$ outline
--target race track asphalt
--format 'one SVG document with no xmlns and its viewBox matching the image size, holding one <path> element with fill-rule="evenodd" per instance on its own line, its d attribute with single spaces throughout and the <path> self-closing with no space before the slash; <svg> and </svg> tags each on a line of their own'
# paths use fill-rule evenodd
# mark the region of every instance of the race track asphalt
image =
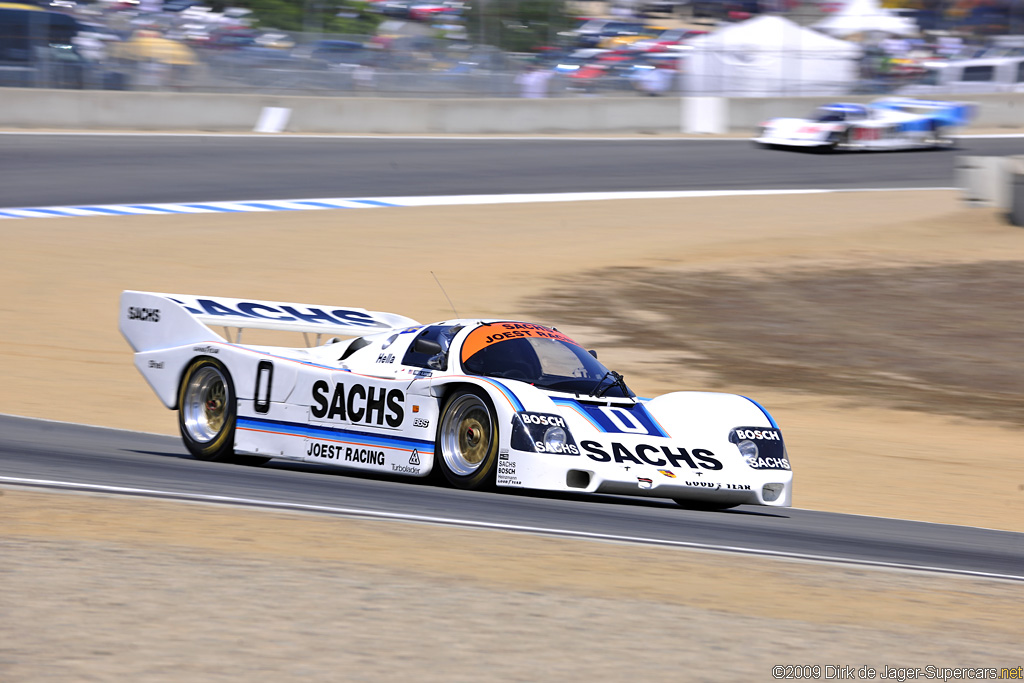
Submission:
<svg viewBox="0 0 1024 683">
<path fill-rule="evenodd" d="M 649 190 L 683 190 L 954 187 L 956 156 L 1024 154 L 1024 138 L 961 139 L 955 149 L 911 152 L 824 154 L 758 149 L 747 140 L 653 138 L 626 140 L 598 140 L 327 138 L 228 136 L 0 135 L 0 208 L 94 204 L 159 203 L 276 199 Z"/>
<path fill-rule="evenodd" d="M 742 506 L 730 511 L 712 512 L 685 510 L 668 501 L 593 495 L 565 495 L 517 491 L 499 492 L 472 492 L 449 489 L 415 480 L 402 480 L 353 474 L 322 466 L 274 461 L 260 468 L 192 460 L 177 438 L 0 415 L 0 485 L 23 484 L 46 487 L 45 481 L 73 483 L 79 488 L 116 487 L 164 492 L 155 497 L 217 496 L 247 500 L 249 505 L 284 508 L 301 504 L 397 515 L 438 518 L 476 524 L 512 525 L 562 534 L 628 537 L 639 542 L 682 544 L 784 554 L 1008 576 L 1024 581 L 1024 534 L 957 526 L 789 509 Z"/>
</svg>

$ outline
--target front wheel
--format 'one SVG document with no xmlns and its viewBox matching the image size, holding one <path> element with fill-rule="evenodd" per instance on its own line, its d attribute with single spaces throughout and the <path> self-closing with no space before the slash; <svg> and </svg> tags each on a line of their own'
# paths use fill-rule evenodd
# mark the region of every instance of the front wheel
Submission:
<svg viewBox="0 0 1024 683">
<path fill-rule="evenodd" d="M 436 449 L 438 465 L 447 481 L 456 488 L 477 490 L 487 488 L 494 484 L 498 457 L 498 432 L 494 410 L 485 394 L 479 389 L 471 388 L 455 392 L 447 402 L 442 412 L 437 434 Z"/>
<path fill-rule="evenodd" d="M 818 149 L 826 153 L 833 153 L 841 150 L 849 145 L 850 135 L 850 130 L 843 130 L 830 133 L 825 144 Z"/>
<path fill-rule="evenodd" d="M 212 358 L 201 358 L 194 361 L 187 370 L 179 389 L 179 428 L 186 447 L 195 458 L 206 461 L 227 461 L 234 457 L 233 447 L 236 418 L 236 403 L 234 387 L 229 373 L 222 363 Z"/>
<path fill-rule="evenodd" d="M 689 510 L 710 511 L 726 510 L 737 507 L 739 503 L 720 503 L 709 501 L 700 501 L 681 499 L 674 499 L 674 502 L 681 507 Z"/>
<path fill-rule="evenodd" d="M 948 149 L 954 147 L 954 140 L 940 124 L 934 124 L 930 131 L 930 141 L 931 149 L 936 150 Z"/>
</svg>

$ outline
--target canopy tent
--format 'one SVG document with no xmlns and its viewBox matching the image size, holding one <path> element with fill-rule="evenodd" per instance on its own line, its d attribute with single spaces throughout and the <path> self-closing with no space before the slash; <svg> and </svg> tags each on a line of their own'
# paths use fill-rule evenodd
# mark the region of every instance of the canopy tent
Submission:
<svg viewBox="0 0 1024 683">
<path fill-rule="evenodd" d="M 115 58 L 141 62 L 152 62 L 170 65 L 183 66 L 193 66 L 199 63 L 193 50 L 183 43 L 162 37 L 158 32 L 150 30 L 137 30 L 129 40 L 121 43 L 115 43 L 111 51 L 111 56 Z"/>
<path fill-rule="evenodd" d="M 918 27 L 912 20 L 900 16 L 881 6 L 878 0 L 848 0 L 841 10 L 812 25 L 814 28 L 834 36 L 844 37 L 857 34 L 878 33 L 901 36 L 913 36 L 919 33 Z"/>
<path fill-rule="evenodd" d="M 760 97 L 783 95 L 835 95 L 848 93 L 857 79 L 861 49 L 855 44 L 827 36 L 776 15 L 762 15 L 746 21 L 728 26 L 690 41 L 691 50 L 686 51 L 683 81 L 685 94 Z"/>
</svg>

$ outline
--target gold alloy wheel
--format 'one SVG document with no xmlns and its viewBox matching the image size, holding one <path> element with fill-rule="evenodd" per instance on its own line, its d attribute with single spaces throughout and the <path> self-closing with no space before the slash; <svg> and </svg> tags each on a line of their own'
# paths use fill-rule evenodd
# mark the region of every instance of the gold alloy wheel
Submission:
<svg viewBox="0 0 1024 683">
<path fill-rule="evenodd" d="M 454 398 L 445 412 L 441 427 L 441 436 L 440 441 L 442 458 L 449 471 L 458 476 L 468 476 L 474 474 L 485 462 L 493 447 L 494 433 L 490 412 L 487 406 L 481 398 L 474 394 L 467 393 Z"/>
<path fill-rule="evenodd" d="M 183 426 L 190 438 L 199 443 L 208 443 L 216 439 L 225 427 L 228 409 L 227 383 L 226 379 L 220 370 L 210 364 L 200 368 L 190 376 L 183 392 L 184 399 L 180 408 L 182 412 Z"/>
</svg>

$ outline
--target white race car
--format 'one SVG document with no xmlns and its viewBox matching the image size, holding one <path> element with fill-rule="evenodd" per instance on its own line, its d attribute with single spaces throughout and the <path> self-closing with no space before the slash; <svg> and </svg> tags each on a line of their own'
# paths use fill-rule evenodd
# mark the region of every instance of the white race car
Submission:
<svg viewBox="0 0 1024 683">
<path fill-rule="evenodd" d="M 165 406 L 178 411 L 180 432 L 188 450 L 198 459 L 258 464 L 275 457 L 421 478 L 438 470 L 451 485 L 461 488 L 520 487 L 553 491 L 605 493 L 670 498 L 687 507 L 726 508 L 742 504 L 790 506 L 793 475 L 780 429 L 768 412 L 752 399 L 725 393 L 677 392 L 650 399 L 637 398 L 618 374 L 605 368 L 593 354 L 553 327 L 505 320 L 456 319 L 424 326 L 403 316 L 344 307 L 125 291 L 120 300 L 120 330 L 135 351 L 135 364 Z M 302 348 L 240 344 L 243 328 L 289 330 L 315 336 L 314 345 Z M 211 328 L 224 328 L 225 338 Z"/>
<path fill-rule="evenodd" d="M 772 119 L 762 124 L 760 134 L 752 140 L 763 148 L 811 148 L 823 151 L 850 150 L 896 150 L 949 147 L 952 143 L 950 132 L 954 129 L 966 125 L 973 116 L 974 104 L 932 101 L 904 98 L 885 98 L 868 105 L 843 103 L 829 104 L 818 108 L 809 119 L 787 118 Z"/>
</svg>

